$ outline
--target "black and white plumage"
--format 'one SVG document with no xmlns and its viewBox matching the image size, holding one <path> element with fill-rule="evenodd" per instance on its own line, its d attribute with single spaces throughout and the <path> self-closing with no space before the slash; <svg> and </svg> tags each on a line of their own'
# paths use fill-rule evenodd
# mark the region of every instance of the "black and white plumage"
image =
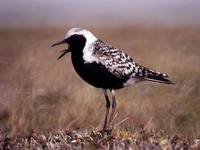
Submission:
<svg viewBox="0 0 200 150">
<path fill-rule="evenodd" d="M 112 111 L 110 116 L 109 123 L 112 121 L 116 107 L 116 103 L 114 91 L 115 89 L 119 89 L 136 83 L 141 81 L 145 81 L 145 80 L 163 83 L 172 84 L 167 75 L 147 68 L 138 64 L 128 55 L 119 49 L 114 47 L 111 45 L 102 41 L 94 36 L 90 31 L 84 29 L 78 28 L 71 28 L 67 33 L 64 40 L 60 42 L 56 43 L 51 46 L 67 43 L 69 45 L 68 49 L 63 50 L 61 55 L 59 58 L 63 57 L 66 53 L 71 52 L 71 56 L 73 65 L 76 71 L 80 76 L 84 80 L 88 83 L 98 88 L 102 88 L 106 99 L 106 113 L 104 125 L 104 129 L 108 128 L 107 123 L 107 119 L 109 112 L 110 106 L 110 102 L 107 94 L 107 90 L 111 91 L 113 101 L 112 106 Z"/>
</svg>

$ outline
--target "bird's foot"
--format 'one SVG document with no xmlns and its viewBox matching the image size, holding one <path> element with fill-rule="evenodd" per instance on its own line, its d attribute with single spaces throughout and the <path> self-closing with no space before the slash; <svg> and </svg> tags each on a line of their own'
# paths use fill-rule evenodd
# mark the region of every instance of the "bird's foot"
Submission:
<svg viewBox="0 0 200 150">
<path fill-rule="evenodd" d="M 106 135 L 111 135 L 112 131 L 112 128 L 104 127 L 103 129 L 99 131 L 101 134 Z"/>
</svg>

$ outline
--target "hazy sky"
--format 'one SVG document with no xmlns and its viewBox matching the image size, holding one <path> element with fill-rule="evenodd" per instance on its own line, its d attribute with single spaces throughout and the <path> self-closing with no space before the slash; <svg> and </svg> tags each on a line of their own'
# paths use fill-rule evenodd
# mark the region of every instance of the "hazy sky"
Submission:
<svg viewBox="0 0 200 150">
<path fill-rule="evenodd" d="M 111 24 L 136 23 L 155 24 L 174 25 L 172 24 L 195 25 L 200 25 L 200 0 L 98 0 L 100 1 L 94 0 L 0 0 L 0 24 L 14 25 L 47 24 L 86 24 Z"/>
</svg>

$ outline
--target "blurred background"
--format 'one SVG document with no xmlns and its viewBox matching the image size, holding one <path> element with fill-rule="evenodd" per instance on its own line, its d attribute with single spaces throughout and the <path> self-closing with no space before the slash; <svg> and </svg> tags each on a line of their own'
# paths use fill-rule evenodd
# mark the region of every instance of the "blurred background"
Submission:
<svg viewBox="0 0 200 150">
<path fill-rule="evenodd" d="M 78 128 L 90 130 L 91 129 L 100 129 L 103 122 L 105 110 L 105 101 L 101 90 L 94 88 L 83 81 L 80 78 L 75 72 L 71 63 L 70 55 L 58 61 L 59 52 L 65 47 L 50 48 L 51 44 L 63 39 L 67 31 L 72 27 L 79 27 L 86 28 L 91 31 L 99 38 L 123 50 L 134 58 L 135 61 L 146 66 L 160 71 L 169 75 L 176 85 L 165 85 L 146 82 L 117 91 L 117 116 L 114 122 L 116 128 L 120 128 L 132 131 L 136 128 L 143 126 L 149 129 L 162 130 L 168 134 L 172 134 L 179 133 L 191 137 L 195 137 L 200 136 L 200 82 L 199 78 L 200 74 L 200 63 L 199 59 L 200 55 L 200 1 L 196 0 L 170 0 L 166 1 L 162 0 L 126 0 L 122 1 L 106 0 L 97 1 L 87 0 L 83 1 L 79 0 L 37 0 L 33 1 L 21 0 L 0 0 L 0 75 L 0 123 L 1 131 L 8 130 L 15 134 L 26 134 L 32 129 L 37 129 L 46 132 L 53 129 Z"/>
<path fill-rule="evenodd" d="M 136 24 L 153 25 L 199 25 L 200 23 L 199 15 L 200 11 L 200 2 L 197 0 L 156 0 L 158 1 L 150 0 L 128 0 L 122 1 L 104 0 L 100 1 L 88 0 L 83 1 L 79 0 L 61 0 L 57 1 L 53 0 L 42 0 L 44 1 L 37 0 L 33 1 L 21 0 L 12 0 L 14 1 L 1 0 L 0 4 L 0 20 L 2 25 L 17 26 L 54 25 L 62 25 L 64 26 L 69 25 L 73 26 L 92 25 L 92 26 L 113 25 Z"/>
</svg>

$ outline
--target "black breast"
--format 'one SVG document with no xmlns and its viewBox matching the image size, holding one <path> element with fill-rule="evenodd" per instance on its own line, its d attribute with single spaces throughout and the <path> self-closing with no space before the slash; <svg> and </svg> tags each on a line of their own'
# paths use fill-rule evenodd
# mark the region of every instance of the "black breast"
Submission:
<svg viewBox="0 0 200 150">
<path fill-rule="evenodd" d="M 75 37 L 71 37 L 73 38 L 69 39 L 70 44 L 71 56 L 73 65 L 76 71 L 83 80 L 92 85 L 98 88 L 114 89 L 118 89 L 123 87 L 123 83 L 128 79 L 121 79 L 115 76 L 109 72 L 106 68 L 106 67 L 99 63 L 97 64 L 96 62 L 90 63 L 85 63 L 83 59 L 83 49 L 85 45 L 86 40 L 85 37 L 78 35 Z"/>
<path fill-rule="evenodd" d="M 123 84 L 126 80 L 121 79 L 113 75 L 102 65 L 95 62 L 91 63 L 84 63 L 83 58 L 75 56 L 72 53 L 72 62 L 76 71 L 80 76 L 83 80 L 92 85 L 98 88 L 113 89 L 118 89 L 123 87 Z"/>
</svg>

